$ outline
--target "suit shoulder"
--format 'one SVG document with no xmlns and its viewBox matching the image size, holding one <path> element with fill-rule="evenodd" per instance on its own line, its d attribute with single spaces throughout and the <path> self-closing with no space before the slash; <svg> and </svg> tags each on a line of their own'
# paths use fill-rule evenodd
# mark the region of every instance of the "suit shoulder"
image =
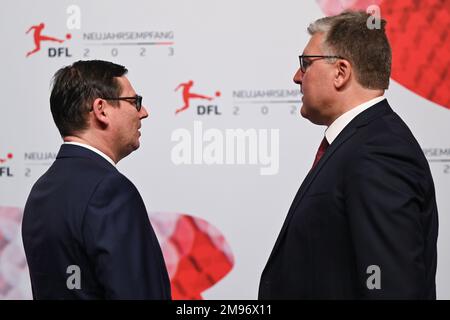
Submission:
<svg viewBox="0 0 450 320">
<path fill-rule="evenodd" d="M 115 171 L 110 171 L 101 178 L 98 183 L 93 194 L 93 197 L 113 197 L 117 196 L 124 197 L 133 197 L 138 196 L 140 199 L 140 194 L 135 186 L 128 178 L 118 171 L 114 170 Z"/>
<path fill-rule="evenodd" d="M 397 113 L 393 112 L 380 118 L 376 123 L 380 130 L 377 134 L 373 134 L 375 138 L 383 139 L 389 139 L 392 144 L 398 143 L 407 146 L 415 148 L 420 148 L 420 146 L 409 127 Z"/>
<path fill-rule="evenodd" d="M 371 122 L 366 126 L 359 128 L 357 135 L 358 144 L 359 146 L 358 150 L 363 154 L 367 152 L 376 152 L 384 150 L 388 154 L 398 155 L 402 154 L 406 157 L 411 157 L 421 161 L 426 161 L 422 150 L 418 142 L 410 129 L 404 121 L 395 112 L 391 112 L 379 118 L 378 118 Z"/>
<path fill-rule="evenodd" d="M 428 183 L 432 181 L 431 174 L 428 162 L 419 144 L 408 127 L 396 113 L 392 112 L 371 122 L 367 126 L 360 128 L 354 137 L 355 139 L 351 146 L 351 150 L 346 157 L 345 172 L 350 176 L 356 172 L 363 173 L 363 175 L 371 175 L 382 172 L 400 176 L 408 175 L 410 177 L 414 177 L 415 181 L 419 181 Z"/>
<path fill-rule="evenodd" d="M 108 166 L 88 158 L 77 158 L 64 158 L 56 159 L 48 169 L 34 184 L 32 190 L 53 190 L 54 193 L 58 193 L 59 190 L 61 194 L 68 195 L 76 192 L 80 197 L 89 195 L 99 182 L 103 180 L 105 176 L 112 174 L 118 171 L 111 165 Z"/>
</svg>

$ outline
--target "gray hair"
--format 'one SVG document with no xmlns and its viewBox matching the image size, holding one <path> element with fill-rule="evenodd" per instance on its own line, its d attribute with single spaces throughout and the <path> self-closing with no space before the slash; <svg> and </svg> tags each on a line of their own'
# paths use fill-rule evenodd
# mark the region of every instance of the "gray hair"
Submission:
<svg viewBox="0 0 450 320">
<path fill-rule="evenodd" d="M 307 29 L 308 33 L 312 36 L 317 33 L 321 33 L 325 34 L 322 46 L 323 51 L 328 55 L 333 55 L 342 56 L 351 63 L 356 75 L 357 80 L 363 87 L 371 89 L 387 89 L 389 85 L 392 58 L 391 49 L 385 31 L 386 20 L 381 19 L 381 28 L 377 29 L 368 29 L 367 22 L 371 15 L 362 11 L 347 11 L 335 16 L 325 17 L 317 20 L 309 25 Z"/>
</svg>

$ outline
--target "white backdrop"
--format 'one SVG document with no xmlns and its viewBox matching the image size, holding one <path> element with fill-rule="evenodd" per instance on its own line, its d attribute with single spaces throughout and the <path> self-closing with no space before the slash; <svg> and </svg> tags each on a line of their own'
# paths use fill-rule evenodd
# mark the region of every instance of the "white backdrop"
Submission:
<svg viewBox="0 0 450 320">
<path fill-rule="evenodd" d="M 321 7 L 326 1 L 189 0 L 113 1 L 109 0 L 15 1 L 3 2 L 0 18 L 1 59 L 3 66 L 0 126 L 0 180 L 0 206 L 23 208 L 31 186 L 50 164 L 61 143 L 49 109 L 50 80 L 56 70 L 77 60 L 102 59 L 125 65 L 129 70 L 128 76 L 137 92 L 142 94 L 151 116 L 142 123 L 141 148 L 119 163 L 119 168 L 139 189 L 149 211 L 183 213 L 204 219 L 217 228 L 227 241 L 234 257 L 234 266 L 224 278 L 202 294 L 205 299 L 256 299 L 259 278 L 295 194 L 311 165 L 325 128 L 313 125 L 298 115 L 299 101 L 298 86 L 291 81 L 298 66 L 298 57 L 309 38 L 306 32 L 306 25 L 325 14 Z M 449 105 L 440 105 L 418 95 L 393 79 L 386 95 L 390 103 L 410 127 L 429 158 L 436 187 L 440 224 L 437 283 L 438 299 L 450 299 L 450 270 L 449 229 L 450 150 Z M 246 158 L 243 164 L 207 164 L 205 158 L 198 164 L 177 164 L 173 157 L 177 144 L 171 137 L 183 128 L 195 139 L 194 126 L 199 126 L 215 135 L 225 135 L 227 129 L 243 129 L 256 134 L 259 144 L 246 152 L 256 152 L 256 164 Z M 8 242 L 18 255 L 22 254 L 18 223 L 10 224 L 5 217 L 0 222 L 0 298 L 30 298 L 28 274 L 23 272 L 23 261 L 2 249 Z M 174 91 L 177 85 L 194 80 L 191 92 L 211 96 L 212 100 L 191 100 L 190 108 L 175 115 L 175 110 L 183 106 L 182 89 Z M 41 35 L 59 38 L 65 42 L 42 41 L 40 50 L 26 57 L 34 47 L 33 32 L 25 33 L 31 26 L 46 23 Z M 198 115 L 198 106 L 208 106 L 221 114 Z M 271 166 L 274 174 L 262 175 L 261 168 Z M 448 57 L 440 60 L 442 70 L 448 67 Z M 272 158 L 263 164 L 266 146 Z M 266 142 L 263 138 L 273 132 L 279 133 Z M 348 5 L 356 1 L 336 1 Z M 444 86 L 449 87 L 444 76 Z"/>
</svg>

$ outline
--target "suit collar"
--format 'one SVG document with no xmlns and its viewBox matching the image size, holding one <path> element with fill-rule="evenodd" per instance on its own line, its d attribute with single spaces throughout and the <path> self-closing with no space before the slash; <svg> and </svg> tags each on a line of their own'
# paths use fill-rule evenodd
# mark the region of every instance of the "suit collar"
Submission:
<svg viewBox="0 0 450 320">
<path fill-rule="evenodd" d="M 393 111 L 388 103 L 386 99 L 384 99 L 368 109 L 356 116 L 346 127 L 358 128 L 366 125 L 372 121 L 382 116 L 387 113 L 392 113 Z"/>
<path fill-rule="evenodd" d="M 58 153 L 56 159 L 69 158 L 83 158 L 90 159 L 94 161 L 107 167 L 116 168 L 112 164 L 100 155 L 95 152 L 84 147 L 78 145 L 68 144 L 62 144 Z"/>
<path fill-rule="evenodd" d="M 338 117 L 326 130 L 325 133 L 326 138 L 330 145 L 334 141 L 339 134 L 353 119 L 363 112 L 369 108 L 375 106 L 379 102 L 386 98 L 383 96 L 378 96 L 377 98 L 371 99 L 352 108 Z"/>
<path fill-rule="evenodd" d="M 64 144 L 68 144 L 77 145 L 83 147 L 92 151 L 100 155 L 115 167 L 116 165 L 112 159 L 107 155 L 100 150 L 90 145 L 82 143 L 76 142 L 64 142 Z"/>
</svg>

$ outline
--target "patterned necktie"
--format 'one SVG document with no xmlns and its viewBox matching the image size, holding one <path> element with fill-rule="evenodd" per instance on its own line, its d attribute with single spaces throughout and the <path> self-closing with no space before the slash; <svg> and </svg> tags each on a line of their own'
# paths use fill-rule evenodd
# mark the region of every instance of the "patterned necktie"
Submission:
<svg viewBox="0 0 450 320">
<path fill-rule="evenodd" d="M 313 170 L 314 168 L 317 164 L 325 152 L 326 150 L 329 146 L 329 144 L 326 138 L 327 137 L 324 137 L 320 145 L 316 154 L 315 159 L 312 168 Z"/>
</svg>

